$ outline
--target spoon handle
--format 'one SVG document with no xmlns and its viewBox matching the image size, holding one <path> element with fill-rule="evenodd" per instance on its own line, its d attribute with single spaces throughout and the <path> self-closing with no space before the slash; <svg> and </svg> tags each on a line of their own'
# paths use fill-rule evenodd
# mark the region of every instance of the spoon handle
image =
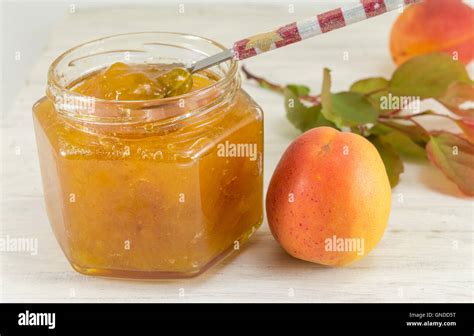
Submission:
<svg viewBox="0 0 474 336">
<path fill-rule="evenodd" d="M 403 10 L 405 6 L 415 3 L 421 2 L 423 0 L 361 0 L 351 7 L 334 9 L 330 11 L 316 15 L 307 19 L 289 24 L 267 33 L 258 34 L 248 38 L 235 42 L 232 48 L 203 59 L 194 63 L 189 69 L 192 73 L 215 65 L 233 58 L 238 60 L 242 60 L 265 52 L 307 39 L 314 36 L 332 31 L 382 14 L 394 10 Z"/>
<path fill-rule="evenodd" d="M 275 49 L 297 42 L 337 29 L 371 18 L 396 9 L 403 10 L 404 7 L 413 3 L 421 2 L 421 0 L 361 0 L 359 3 L 346 8 L 339 8 L 296 22 L 280 27 L 270 32 L 255 35 L 251 37 L 243 39 L 234 43 L 232 50 L 236 59 L 241 60 Z"/>
</svg>

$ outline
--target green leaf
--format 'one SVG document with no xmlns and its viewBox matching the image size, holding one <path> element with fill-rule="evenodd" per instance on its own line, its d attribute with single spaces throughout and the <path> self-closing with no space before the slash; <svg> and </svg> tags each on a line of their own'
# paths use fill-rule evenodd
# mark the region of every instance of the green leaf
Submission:
<svg viewBox="0 0 474 336">
<path fill-rule="evenodd" d="M 340 92 L 332 95 L 332 111 L 338 116 L 341 126 L 349 126 L 349 127 L 361 125 L 369 123 L 376 123 L 378 112 L 367 99 L 363 94 L 352 92 Z"/>
<path fill-rule="evenodd" d="M 375 135 L 381 135 L 379 136 L 385 135 L 393 131 L 394 131 L 394 129 L 385 125 L 386 124 L 379 123 L 375 125 L 370 129 L 370 134 Z"/>
<path fill-rule="evenodd" d="M 304 85 L 290 84 L 286 86 L 286 88 L 293 92 L 296 96 L 300 97 L 301 96 L 305 96 L 309 95 L 310 91 L 310 88 Z"/>
<path fill-rule="evenodd" d="M 470 143 L 466 140 L 454 134 L 446 132 L 433 132 L 428 143 L 426 148 L 429 159 L 451 180 L 457 185 L 462 192 L 470 196 L 474 196 L 474 145 Z"/>
<path fill-rule="evenodd" d="M 474 83 L 454 82 L 449 86 L 447 90 L 442 96 L 438 98 L 438 101 L 454 113 L 461 116 L 465 117 L 474 118 Z M 466 107 L 463 106 L 466 104 Z"/>
<path fill-rule="evenodd" d="M 364 94 L 371 103 L 382 115 L 391 113 L 394 110 L 382 109 L 381 104 L 382 97 L 386 97 L 388 94 L 389 81 L 387 79 L 380 77 L 375 77 L 373 78 L 363 79 L 358 81 L 351 85 L 350 91 L 359 93 Z"/>
<path fill-rule="evenodd" d="M 411 140 L 411 138 L 406 135 L 398 131 L 394 131 L 382 137 L 383 141 L 392 145 L 397 152 L 404 156 L 415 159 L 422 159 L 427 157 L 425 149 L 417 144 Z"/>
<path fill-rule="evenodd" d="M 351 86 L 350 91 L 357 92 L 365 95 L 374 108 L 378 110 L 380 115 L 387 115 L 393 112 L 395 109 L 389 109 L 383 108 L 382 100 L 384 99 L 389 100 L 388 96 L 390 95 L 388 88 L 390 82 L 384 78 L 380 77 L 370 78 L 361 80 L 356 82 Z"/>
<path fill-rule="evenodd" d="M 401 155 L 408 158 L 415 159 L 424 159 L 428 156 L 426 156 L 425 146 L 426 142 L 419 141 L 417 137 L 411 138 L 410 135 L 389 127 L 382 124 L 376 124 L 370 131 L 371 134 L 378 135 L 384 142 L 388 143 Z"/>
<path fill-rule="evenodd" d="M 400 96 L 419 96 L 421 99 L 441 97 L 452 83 L 457 81 L 466 82 L 471 82 L 463 63 L 453 60 L 448 54 L 442 53 L 431 53 L 415 57 L 402 64 L 394 73 L 390 82 L 390 91 L 394 94 Z"/>
<path fill-rule="evenodd" d="M 389 90 L 390 82 L 384 78 L 380 77 L 374 77 L 372 78 L 364 79 L 356 82 L 351 86 L 350 91 L 356 92 L 364 94 L 367 98 L 378 111 L 380 115 L 390 115 L 409 108 L 416 108 L 412 105 L 419 103 L 418 97 L 414 97 L 396 96 Z"/>
<path fill-rule="evenodd" d="M 412 141 L 420 146 L 425 147 L 430 138 L 424 129 L 419 126 L 403 124 L 398 122 L 390 121 L 384 121 L 383 124 L 377 124 L 371 131 L 376 127 L 380 127 L 382 126 L 387 127 L 393 130 L 396 130 L 400 132 L 409 136 Z"/>
<path fill-rule="evenodd" d="M 360 80 L 351 85 L 350 91 L 359 93 L 364 94 L 369 94 L 373 92 L 377 94 L 379 91 L 383 91 L 389 87 L 389 82 L 387 79 L 380 77 L 376 77 L 370 78 Z"/>
<path fill-rule="evenodd" d="M 339 128 L 344 126 L 353 127 L 369 123 L 373 123 L 377 120 L 378 112 L 363 94 L 355 92 L 342 92 L 335 94 L 330 93 L 331 83 L 330 70 L 324 69 L 321 98 L 322 106 L 322 113 L 326 119 L 332 122 Z"/>
<path fill-rule="evenodd" d="M 286 87 L 284 92 L 285 96 L 285 105 L 287 118 L 295 127 L 303 132 L 315 127 L 326 126 L 335 127 L 333 123 L 324 118 L 321 112 L 321 105 L 315 106 L 307 106 L 302 103 L 299 98 L 300 94 L 307 95 L 309 90 L 307 92 L 300 86 L 290 85 Z"/>
<path fill-rule="evenodd" d="M 321 94 L 321 99 L 322 107 L 321 112 L 326 119 L 334 123 L 339 127 L 341 126 L 341 119 L 333 112 L 332 108 L 332 104 L 331 83 L 331 79 L 330 70 L 324 67 L 323 74 L 323 80 Z"/>
<path fill-rule="evenodd" d="M 403 163 L 400 157 L 393 147 L 388 143 L 384 141 L 381 137 L 375 135 L 371 135 L 368 139 L 375 146 L 379 153 L 384 163 L 385 167 L 390 183 L 391 187 L 393 188 L 399 183 L 400 175 L 403 173 L 404 169 Z"/>
</svg>

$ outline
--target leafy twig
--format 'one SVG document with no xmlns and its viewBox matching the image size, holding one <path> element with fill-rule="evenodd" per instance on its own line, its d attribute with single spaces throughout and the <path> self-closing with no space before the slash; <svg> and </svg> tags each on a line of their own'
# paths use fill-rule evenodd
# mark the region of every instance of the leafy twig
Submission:
<svg viewBox="0 0 474 336">
<path fill-rule="evenodd" d="M 415 114 L 402 116 L 397 116 L 403 109 L 397 109 L 392 111 L 387 115 L 380 115 L 378 118 L 379 122 L 383 123 L 384 120 L 406 120 L 411 122 L 423 131 L 423 133 L 428 134 L 429 132 L 419 123 L 415 120 L 413 118 L 430 115 L 435 116 L 447 118 L 455 122 L 459 120 L 448 115 L 437 113 L 433 111 L 426 111 Z M 273 83 L 267 80 L 252 73 L 244 66 L 242 66 L 242 70 L 245 75 L 247 79 L 256 81 L 261 88 L 267 89 L 273 92 L 280 94 L 284 94 L 285 87 L 281 85 Z M 299 97 L 300 99 L 317 105 L 321 104 L 321 99 L 320 95 L 304 95 Z M 373 95 L 387 90 L 387 88 L 380 88 L 367 93 L 364 96 L 368 98 Z M 399 131 L 405 133 L 405 130 L 399 128 Z"/>
<path fill-rule="evenodd" d="M 261 77 L 255 75 L 248 71 L 246 67 L 242 65 L 241 69 L 242 71 L 245 75 L 247 79 L 256 81 L 258 85 L 264 88 L 277 93 L 282 94 L 284 93 L 284 87 L 280 85 L 272 83 L 265 79 Z"/>
<path fill-rule="evenodd" d="M 461 103 L 471 101 L 474 96 L 474 87 L 463 64 L 442 53 L 432 53 L 415 57 L 394 71 L 390 80 L 380 77 L 371 77 L 354 82 L 348 91 L 331 93 L 330 69 L 324 69 L 322 95 L 309 95 L 310 91 L 308 87 L 294 84 L 285 86 L 272 83 L 251 73 L 244 67 L 242 69 L 247 79 L 256 81 L 260 87 L 284 95 L 287 118 L 297 128 L 303 132 L 315 127 L 328 126 L 343 130 L 348 126 L 352 132 L 363 136 L 377 148 L 384 163 L 392 188 L 396 185 L 403 170 L 402 154 L 417 158 L 426 157 L 462 190 L 465 194 L 474 196 L 474 169 L 472 165 L 474 158 L 474 122 L 472 109 L 464 111 L 459 108 Z M 462 119 L 429 110 L 410 114 L 402 107 L 388 111 L 381 97 L 391 99 L 391 95 L 399 100 L 405 97 L 420 97 L 420 99 L 436 99 Z M 433 116 L 446 118 L 457 124 L 463 133 L 459 135 L 445 131 L 430 131 L 423 126 L 417 119 L 426 116 Z M 311 105 L 303 104 L 303 100 Z"/>
<path fill-rule="evenodd" d="M 262 77 L 257 76 L 249 71 L 245 66 L 242 66 L 242 71 L 245 75 L 247 79 L 255 81 L 259 86 L 263 88 L 279 94 L 284 94 L 285 88 L 286 87 L 271 82 Z M 305 101 L 309 102 L 315 105 L 319 105 L 321 102 L 320 95 L 303 95 L 298 98 Z"/>
</svg>

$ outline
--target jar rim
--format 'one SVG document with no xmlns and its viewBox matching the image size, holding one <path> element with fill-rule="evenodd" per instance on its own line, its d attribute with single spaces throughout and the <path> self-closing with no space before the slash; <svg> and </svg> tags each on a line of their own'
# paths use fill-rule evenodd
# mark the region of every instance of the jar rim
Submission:
<svg viewBox="0 0 474 336">
<path fill-rule="evenodd" d="M 204 42 L 217 49 L 217 52 L 224 51 L 228 49 L 223 45 L 213 40 L 198 35 L 175 32 L 151 31 L 143 31 L 141 32 L 136 32 L 116 34 L 107 36 L 82 43 L 67 50 L 57 57 L 51 64 L 48 70 L 48 79 L 47 96 L 51 98 L 59 94 L 65 95 L 70 98 L 76 98 L 84 101 L 88 99 L 93 99 L 95 105 L 109 106 L 112 105 L 119 105 L 123 109 L 136 110 L 138 105 L 144 105 L 148 108 L 152 106 L 156 108 L 160 106 L 171 104 L 199 95 L 205 95 L 206 93 L 224 89 L 232 84 L 238 76 L 237 69 L 237 61 L 233 59 L 226 61 L 228 65 L 223 74 L 217 81 L 209 85 L 178 96 L 143 100 L 109 100 L 86 95 L 73 91 L 70 86 L 71 82 L 64 84 L 60 83 L 60 78 L 56 71 L 60 63 L 64 61 L 66 57 L 83 48 L 107 41 L 117 38 L 134 37 L 150 35 L 163 35 L 180 38 L 188 38 L 191 40 Z M 203 52 L 198 53 L 207 56 L 211 56 Z M 98 54 L 91 54 L 84 57 L 90 57 Z M 73 117 L 73 115 L 66 113 L 67 116 Z M 195 49 L 188 49 L 197 52 L 199 51 Z M 184 50 L 189 48 L 182 47 Z"/>
</svg>

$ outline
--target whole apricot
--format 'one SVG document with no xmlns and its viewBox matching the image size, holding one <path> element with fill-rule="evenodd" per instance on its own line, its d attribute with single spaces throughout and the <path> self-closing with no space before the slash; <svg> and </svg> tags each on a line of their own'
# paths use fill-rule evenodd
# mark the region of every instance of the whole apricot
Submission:
<svg viewBox="0 0 474 336">
<path fill-rule="evenodd" d="M 390 39 L 390 50 L 395 63 L 400 64 L 415 56 L 432 52 L 439 51 L 449 53 L 467 65 L 474 57 L 474 10 L 468 5 L 459 0 L 425 0 L 424 2 L 410 6 L 398 17 L 392 28 Z"/>
<path fill-rule="evenodd" d="M 391 186 L 382 159 L 374 146 L 363 137 L 352 133 L 343 133 L 329 127 L 318 127 L 310 130 L 297 138 L 286 150 L 276 168 L 267 191 L 266 203 L 267 217 L 273 236 L 288 253 L 296 258 L 324 265 L 337 266 L 345 265 L 365 256 L 376 246 L 382 237 L 389 218 L 391 203 Z"/>
</svg>

